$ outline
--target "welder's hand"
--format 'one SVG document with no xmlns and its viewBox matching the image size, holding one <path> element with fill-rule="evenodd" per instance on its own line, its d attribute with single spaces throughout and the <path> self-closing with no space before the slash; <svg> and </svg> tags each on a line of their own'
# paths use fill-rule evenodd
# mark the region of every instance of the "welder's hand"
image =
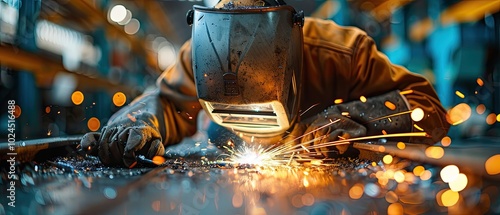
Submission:
<svg viewBox="0 0 500 215">
<path fill-rule="evenodd" d="M 115 118 L 110 121 L 107 126 L 103 127 L 101 132 L 92 132 L 85 134 L 81 141 L 81 146 L 82 150 L 98 155 L 102 163 L 109 166 L 123 166 L 131 168 L 137 164 L 136 155 L 143 155 L 150 160 L 156 155 L 163 155 L 165 150 L 162 142 L 160 133 L 158 130 L 158 122 L 156 117 L 150 113 L 140 111 L 128 113 L 124 111 Z"/>
<path fill-rule="evenodd" d="M 300 140 L 300 144 L 309 149 L 312 153 L 316 152 L 326 157 L 353 157 L 358 155 L 360 152 L 353 148 L 348 139 L 358 137 L 365 136 L 368 130 L 362 125 L 345 116 L 343 116 L 336 106 L 332 106 L 315 116 L 304 120 L 299 123 L 306 126 L 303 136 Z"/>
</svg>

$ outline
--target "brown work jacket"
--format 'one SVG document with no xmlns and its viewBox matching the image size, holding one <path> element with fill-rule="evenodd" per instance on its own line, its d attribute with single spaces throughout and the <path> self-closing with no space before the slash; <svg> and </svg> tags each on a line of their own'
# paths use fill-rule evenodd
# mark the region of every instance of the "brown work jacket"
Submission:
<svg viewBox="0 0 500 215">
<path fill-rule="evenodd" d="M 404 95 L 408 101 L 411 109 L 422 108 L 425 113 L 424 119 L 416 123 L 418 128 L 433 136 L 434 142 L 443 137 L 450 127 L 445 118 L 446 113 L 439 100 L 433 87 L 424 77 L 410 72 L 403 67 L 392 64 L 386 56 L 377 50 L 375 43 L 366 33 L 357 28 L 351 27 L 342 27 L 331 21 L 312 18 L 306 18 L 303 28 L 304 40 L 302 97 L 299 109 L 303 111 L 314 105 L 302 118 L 314 115 L 332 105 L 336 99 L 341 99 L 345 102 L 359 100 L 362 95 L 367 98 L 395 90 L 406 91 L 411 90 L 411 93 Z M 176 64 L 165 71 L 160 77 L 158 82 L 165 107 L 164 115 L 166 126 L 164 141 L 165 145 L 179 143 L 184 137 L 192 135 L 196 130 L 196 117 L 201 108 L 197 98 L 192 67 L 191 54 L 191 44 L 189 40 L 182 46 Z"/>
</svg>

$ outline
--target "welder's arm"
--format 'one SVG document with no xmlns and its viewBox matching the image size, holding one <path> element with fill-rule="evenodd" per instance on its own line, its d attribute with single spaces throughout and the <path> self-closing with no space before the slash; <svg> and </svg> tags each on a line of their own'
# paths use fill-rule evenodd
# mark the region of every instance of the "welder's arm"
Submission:
<svg viewBox="0 0 500 215">
<path fill-rule="evenodd" d="M 184 137 L 192 135 L 196 132 L 196 118 L 200 108 L 195 96 L 195 91 L 192 78 L 184 76 L 191 72 L 190 65 L 190 53 L 185 45 L 180 52 L 178 64 L 174 65 L 164 72 L 158 80 L 158 89 L 152 92 L 146 93 L 113 115 L 106 126 L 99 132 L 91 132 L 85 135 L 81 142 L 82 149 L 98 155 L 103 164 L 107 165 L 131 167 L 135 166 L 136 162 L 136 156 L 143 155 L 150 160 L 154 155 L 164 155 L 164 146 L 179 143 Z"/>
<path fill-rule="evenodd" d="M 352 69 L 350 90 L 351 94 L 351 100 L 359 100 L 360 96 L 365 96 L 368 100 L 372 97 L 396 90 L 399 90 L 402 99 L 407 101 L 409 111 L 420 107 L 424 112 L 424 116 L 422 120 L 415 123 L 399 122 L 399 125 L 393 122 L 393 127 L 401 127 L 399 131 L 418 132 L 425 132 L 431 137 L 417 138 L 410 138 L 410 142 L 433 144 L 439 141 L 446 135 L 450 125 L 446 120 L 445 116 L 446 112 L 442 106 L 435 91 L 430 83 L 424 77 L 410 72 L 403 67 L 391 64 L 387 57 L 378 51 L 372 39 L 367 36 L 360 37 L 353 56 L 352 63 Z M 381 109 L 372 109 L 378 112 L 382 115 Z M 393 130 L 384 130 L 388 133 L 393 133 Z M 406 119 L 411 120 L 407 113 Z M 380 131 L 380 122 L 379 129 L 374 132 L 376 133 Z M 396 94 L 391 97 L 397 97 Z M 387 110 L 387 107 L 381 107 Z M 371 127 L 375 127 L 374 123 Z"/>
<path fill-rule="evenodd" d="M 432 86 L 424 77 L 411 73 L 403 67 L 392 65 L 384 54 L 378 51 L 372 39 L 365 35 L 358 35 L 356 44 L 354 48 L 350 68 L 350 83 L 344 83 L 349 90 L 348 102 L 332 106 L 314 116 L 297 123 L 283 143 L 288 143 L 292 139 L 294 143 L 298 142 L 311 151 L 315 151 L 329 157 L 336 157 L 340 155 L 353 156 L 357 153 L 348 142 L 341 140 L 365 136 L 416 132 L 426 132 L 426 136 L 418 137 L 408 137 L 386 138 L 393 141 L 433 144 L 445 136 L 450 126 L 445 119 L 445 112 Z M 415 122 L 410 116 L 411 111 L 419 107 L 425 112 L 422 120 Z M 360 100 L 361 96 L 367 99 Z"/>
</svg>

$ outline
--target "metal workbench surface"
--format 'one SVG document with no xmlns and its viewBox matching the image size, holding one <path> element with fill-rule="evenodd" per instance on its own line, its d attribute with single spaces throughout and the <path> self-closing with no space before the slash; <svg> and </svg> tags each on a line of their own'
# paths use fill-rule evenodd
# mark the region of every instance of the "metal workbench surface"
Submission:
<svg viewBox="0 0 500 215">
<path fill-rule="evenodd" d="M 2 166 L 1 212 L 8 214 L 217 214 L 426 214 L 500 214 L 499 188 L 498 177 L 486 172 L 484 166 L 487 159 L 500 153 L 500 146 L 492 140 L 473 140 L 445 148 L 445 155 L 439 158 L 425 156 L 427 147 L 407 144 L 403 150 L 394 143 L 355 143 L 356 147 L 376 154 L 370 159 L 351 159 L 319 160 L 307 162 L 296 162 L 280 166 L 237 166 L 216 161 L 219 153 L 208 145 L 194 144 L 190 142 L 168 149 L 173 152 L 183 152 L 182 156 L 175 154 L 156 167 L 143 163 L 142 167 L 131 169 L 103 167 L 98 158 L 79 154 L 74 151 L 75 138 L 66 139 L 56 138 L 24 143 L 25 147 L 44 142 L 57 143 L 59 147 L 46 147 L 52 149 L 52 156 L 41 155 L 49 151 L 40 151 L 33 156 L 31 161 L 16 162 L 16 168 L 15 207 L 9 206 L 9 193 L 8 166 Z M 443 177 L 457 173 L 443 171 L 448 166 L 455 166 L 463 179 L 452 181 Z"/>
</svg>

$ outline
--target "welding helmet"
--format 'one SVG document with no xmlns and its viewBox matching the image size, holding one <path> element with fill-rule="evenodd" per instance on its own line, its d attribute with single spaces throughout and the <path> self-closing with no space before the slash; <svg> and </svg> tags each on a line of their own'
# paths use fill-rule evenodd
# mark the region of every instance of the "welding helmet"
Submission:
<svg viewBox="0 0 500 215">
<path fill-rule="evenodd" d="M 194 75 L 198 98 L 203 108 L 214 122 L 235 131 L 262 137 L 280 134 L 290 128 L 298 113 L 301 81 L 303 41 L 302 28 L 304 21 L 303 11 L 297 12 L 292 6 L 285 5 L 283 1 L 276 1 L 248 0 L 246 1 L 230 1 L 222 6 L 212 8 L 196 6 L 187 14 L 188 24 L 192 25 L 192 55 Z M 261 5 L 248 5 L 243 2 L 257 2 Z"/>
</svg>

